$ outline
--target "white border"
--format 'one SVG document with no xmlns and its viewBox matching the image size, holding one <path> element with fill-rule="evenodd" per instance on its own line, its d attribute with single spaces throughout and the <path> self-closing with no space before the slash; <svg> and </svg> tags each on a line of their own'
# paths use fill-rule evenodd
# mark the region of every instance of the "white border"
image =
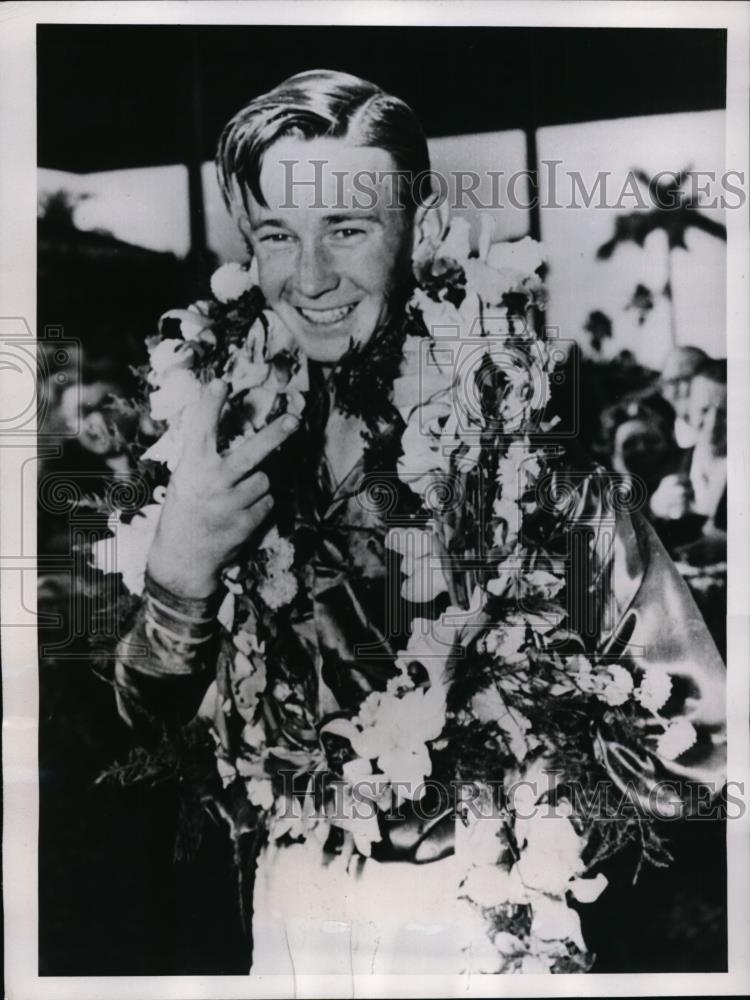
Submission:
<svg viewBox="0 0 750 1000">
<path fill-rule="evenodd" d="M 36 23 L 349 24 L 653 27 L 727 27 L 729 34 L 726 168 L 748 171 L 748 116 L 750 6 L 738 3 L 548 2 L 343 2 L 169 2 L 153 3 L 7 3 L 0 5 L 0 226 L 0 360 L 9 317 L 25 317 L 35 330 L 36 237 L 35 32 Z M 339 977 L 198 977 L 38 978 L 37 973 L 37 687 L 35 630 L 2 625 L 4 802 L 3 866 L 5 913 L 6 996 L 13 1000 L 35 1000 L 39 998 L 113 1000 L 148 997 L 211 998 L 309 996 L 525 996 L 742 995 L 750 993 L 750 816 L 728 823 L 729 974 L 475 977 L 450 983 L 446 978 L 390 977 L 388 981 Z M 730 464 L 729 493 L 730 534 L 729 571 L 729 777 L 750 787 L 748 764 L 750 760 L 749 582 L 750 410 L 750 310 L 748 291 L 749 213 L 747 206 L 728 212 L 728 320 Z M 15 620 L 23 603 L 19 565 L 33 566 L 35 539 L 28 529 L 20 547 L 22 499 L 18 481 L 17 449 L 0 446 L 0 613 L 4 623 Z M 20 401 L 24 387 L 0 366 L 0 399 Z M 26 595 L 26 603 L 33 612 L 33 597 Z"/>
</svg>

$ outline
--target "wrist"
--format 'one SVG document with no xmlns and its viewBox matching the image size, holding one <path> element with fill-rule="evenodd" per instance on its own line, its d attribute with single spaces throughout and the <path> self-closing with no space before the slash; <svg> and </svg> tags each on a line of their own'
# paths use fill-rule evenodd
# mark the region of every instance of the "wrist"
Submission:
<svg viewBox="0 0 750 1000">
<path fill-rule="evenodd" d="M 205 564 L 201 566 L 199 560 L 192 561 L 190 565 L 176 565 L 174 558 L 168 560 L 162 558 L 160 550 L 155 547 L 149 555 L 146 573 L 151 581 L 177 599 L 187 601 L 210 601 L 219 589 L 219 571 L 206 570 Z"/>
<path fill-rule="evenodd" d="M 189 621 L 204 622 L 213 621 L 223 598 L 223 589 L 216 584 L 208 594 L 198 595 L 182 593 L 179 589 L 174 589 L 155 577 L 148 566 L 145 575 L 145 595 L 159 605 L 163 606 L 175 615 Z"/>
<path fill-rule="evenodd" d="M 221 595 L 217 593 L 208 599 L 185 598 L 175 594 L 153 579 L 147 571 L 145 579 L 144 601 L 145 633 L 157 655 L 155 659 L 156 669 L 150 664 L 146 672 L 160 676 L 169 675 L 180 676 L 193 674 L 204 667 L 205 657 L 202 652 L 217 636 L 216 616 Z"/>
</svg>

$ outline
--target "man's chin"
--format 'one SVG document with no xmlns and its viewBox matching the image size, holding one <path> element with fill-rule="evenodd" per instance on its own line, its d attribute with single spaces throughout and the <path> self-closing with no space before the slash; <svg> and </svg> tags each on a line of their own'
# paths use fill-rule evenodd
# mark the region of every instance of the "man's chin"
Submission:
<svg viewBox="0 0 750 1000">
<path fill-rule="evenodd" d="M 308 359 L 316 363 L 333 365 L 340 361 L 349 350 L 353 343 L 365 343 L 372 335 L 364 336 L 357 331 L 346 331 L 324 334 L 309 334 L 297 330 L 295 337 L 298 346 Z"/>
</svg>

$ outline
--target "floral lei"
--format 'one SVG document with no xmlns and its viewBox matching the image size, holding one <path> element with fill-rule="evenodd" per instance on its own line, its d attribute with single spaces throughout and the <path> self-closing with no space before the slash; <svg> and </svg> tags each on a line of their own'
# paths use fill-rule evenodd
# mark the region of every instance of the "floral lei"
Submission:
<svg viewBox="0 0 750 1000">
<path fill-rule="evenodd" d="M 554 459 L 541 418 L 549 395 L 549 376 L 556 363 L 550 343 L 534 330 L 534 311 L 544 306 L 542 248 L 532 240 L 491 246 L 483 225 L 478 255 L 469 253 L 468 225 L 456 220 L 436 253 L 414 262 L 416 288 L 405 309 L 406 323 L 375 357 L 352 353 L 339 371 L 340 386 L 355 386 L 355 377 L 382 382 L 403 422 L 397 473 L 417 498 L 420 514 L 411 525 L 391 528 L 385 544 L 401 556 L 402 596 L 417 605 L 442 597 L 450 606 L 437 620 L 413 619 L 410 637 L 384 690 L 369 694 L 353 716 L 332 718 L 318 735 L 337 738 L 348 750 L 333 769 L 322 751 L 312 755 L 267 745 L 260 712 L 264 697 L 314 720 L 315 705 L 297 703 L 290 689 L 266 691 L 266 627 L 305 590 L 304 568 L 296 564 L 294 539 L 271 527 L 250 567 L 230 566 L 223 575 L 228 594 L 218 615 L 234 644 L 234 664 L 250 690 L 240 756 L 230 760 L 217 740 L 217 765 L 224 785 L 240 781 L 273 841 L 302 840 L 320 851 L 334 825 L 343 831 L 348 851 L 368 856 L 381 836 L 377 815 L 408 799 L 419 801 L 436 759 L 447 755 L 461 784 L 455 800 L 456 852 L 464 871 L 458 891 L 477 921 L 471 968 L 489 972 L 582 971 L 592 964 L 571 899 L 591 903 L 607 885 L 605 876 L 585 877 L 598 861 L 637 837 L 647 860 L 664 864 L 665 851 L 643 817 L 615 824 L 611 834 L 574 813 L 569 784 L 603 772 L 590 725 L 571 728 L 568 720 L 601 718 L 602 713 L 637 745 L 649 742 L 662 757 L 675 758 L 695 741 L 695 732 L 686 720 L 671 723 L 658 713 L 670 696 L 671 680 L 666 672 L 597 661 L 565 624 L 563 569 L 539 536 L 528 537 L 524 529 L 536 509 L 535 488 Z M 149 365 L 142 373 L 153 444 L 134 450 L 141 470 L 173 470 L 180 458 L 191 407 L 209 380 L 220 375 L 231 387 L 218 445 L 229 450 L 283 411 L 302 415 L 309 386 L 307 366 L 276 316 L 263 303 L 253 265 L 225 264 L 212 276 L 212 298 L 162 316 L 158 335 L 148 341 Z M 145 562 L 164 495 L 163 474 L 148 503 L 130 519 L 115 511 L 108 524 L 118 540 L 119 572 L 132 595 L 143 592 Z M 281 796 L 267 767 L 272 752 L 296 764 L 310 794 Z M 384 429 L 383 414 L 364 414 L 374 466 Z M 313 794 L 326 772 L 336 793 L 336 810 L 324 794 Z M 471 504 L 479 483 L 485 506 L 478 544 L 479 511 Z M 94 561 L 108 572 L 102 552 L 95 549 Z"/>
</svg>

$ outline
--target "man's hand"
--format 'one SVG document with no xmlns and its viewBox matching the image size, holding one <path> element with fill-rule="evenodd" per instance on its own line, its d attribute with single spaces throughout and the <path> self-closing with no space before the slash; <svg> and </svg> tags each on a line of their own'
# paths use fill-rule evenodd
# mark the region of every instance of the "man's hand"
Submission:
<svg viewBox="0 0 750 1000">
<path fill-rule="evenodd" d="M 254 469 L 296 429 L 299 421 L 289 415 L 281 417 L 226 455 L 217 453 L 217 426 L 229 387 L 218 379 L 209 385 L 191 414 L 186 416 L 189 436 L 182 456 L 171 478 L 148 561 L 148 571 L 157 583 L 183 597 L 206 598 L 215 591 L 222 568 L 227 565 L 267 517 L 273 506 L 266 474 Z"/>
<path fill-rule="evenodd" d="M 671 474 L 663 478 L 650 500 L 651 511 L 658 518 L 666 520 L 678 520 L 690 512 L 693 500 L 693 492 L 691 483 L 685 475 Z"/>
</svg>

